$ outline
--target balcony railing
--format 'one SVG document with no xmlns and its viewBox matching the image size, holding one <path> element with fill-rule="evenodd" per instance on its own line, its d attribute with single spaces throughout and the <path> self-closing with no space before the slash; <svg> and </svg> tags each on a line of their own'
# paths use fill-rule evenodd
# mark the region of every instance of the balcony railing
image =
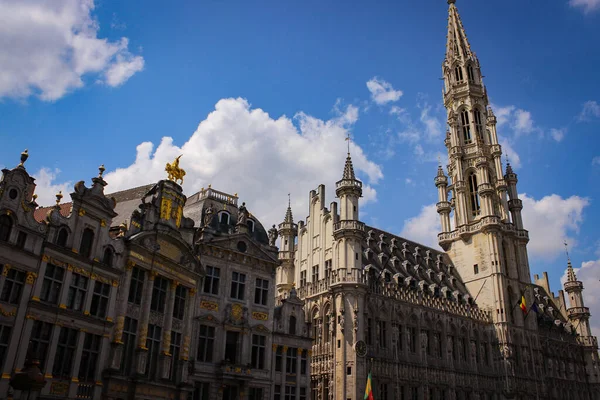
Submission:
<svg viewBox="0 0 600 400">
<path fill-rule="evenodd" d="M 365 224 L 362 222 L 354 220 L 341 220 L 333 224 L 334 225 L 333 230 L 336 231 L 343 230 L 347 230 L 364 231 L 365 229 Z"/>
</svg>

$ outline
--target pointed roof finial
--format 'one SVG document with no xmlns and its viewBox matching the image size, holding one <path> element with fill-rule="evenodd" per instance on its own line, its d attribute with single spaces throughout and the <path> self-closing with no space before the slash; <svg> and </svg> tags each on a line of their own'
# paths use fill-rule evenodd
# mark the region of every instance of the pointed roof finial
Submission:
<svg viewBox="0 0 600 400">
<path fill-rule="evenodd" d="M 564 241 L 565 250 L 567 257 L 568 261 L 567 276 L 567 281 L 573 282 L 577 282 L 577 278 L 569 256 L 567 240 Z"/>
<path fill-rule="evenodd" d="M 457 3 L 456 2 L 456 0 L 448 0 L 447 2 L 449 5 Z"/>
<path fill-rule="evenodd" d="M 63 197 L 62 192 L 63 191 L 59 191 L 56 195 L 56 206 L 59 206 L 59 204 Z"/>
<path fill-rule="evenodd" d="M 19 167 L 24 167 L 24 163 L 25 163 L 29 156 L 28 151 L 28 149 L 25 149 L 21 154 Z"/>
<path fill-rule="evenodd" d="M 98 177 L 101 178 L 102 178 L 103 174 L 105 170 L 104 164 L 103 164 L 97 169 L 99 169 L 99 173 Z"/>
<path fill-rule="evenodd" d="M 289 223 L 293 224 L 293 216 L 291 206 L 291 196 L 289 192 L 288 194 L 288 207 L 286 211 L 286 214 L 284 219 L 284 223 Z"/>
<path fill-rule="evenodd" d="M 347 138 L 346 136 L 345 141 L 347 141 L 347 148 L 348 146 L 347 153 L 349 157 L 350 155 L 350 145 L 351 137 L 349 131 L 347 134 Z"/>
</svg>

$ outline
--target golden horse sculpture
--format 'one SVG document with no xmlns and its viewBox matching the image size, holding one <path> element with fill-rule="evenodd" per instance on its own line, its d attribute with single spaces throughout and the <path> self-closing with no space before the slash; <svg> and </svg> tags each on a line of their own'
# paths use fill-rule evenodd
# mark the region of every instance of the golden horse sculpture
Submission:
<svg viewBox="0 0 600 400">
<path fill-rule="evenodd" d="M 179 161 L 182 155 L 178 156 L 173 163 L 167 163 L 165 169 L 168 175 L 168 179 L 177 183 L 179 180 L 182 185 L 183 179 L 186 174 L 185 170 L 179 167 Z"/>
</svg>

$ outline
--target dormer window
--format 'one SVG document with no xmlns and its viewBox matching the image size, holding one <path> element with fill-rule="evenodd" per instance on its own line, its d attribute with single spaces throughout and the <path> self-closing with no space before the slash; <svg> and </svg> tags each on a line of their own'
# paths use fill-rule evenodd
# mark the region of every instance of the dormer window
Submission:
<svg viewBox="0 0 600 400">
<path fill-rule="evenodd" d="M 248 221 L 247 219 L 247 224 L 249 232 L 254 232 L 255 225 L 254 221 L 249 219 Z"/>
<path fill-rule="evenodd" d="M 230 216 L 228 212 L 222 211 L 219 216 L 219 220 L 220 224 L 227 225 L 229 225 L 230 220 Z"/>
<path fill-rule="evenodd" d="M 104 252 L 103 259 L 103 264 L 105 264 L 107 266 L 111 267 L 113 266 L 113 262 L 114 254 L 111 248 L 106 248 Z"/>
<path fill-rule="evenodd" d="M 296 333 L 296 326 L 297 322 L 296 317 L 292 315 L 289 319 L 289 329 L 288 333 L 291 335 L 295 335 Z"/>
<path fill-rule="evenodd" d="M 69 234 L 67 229 L 63 227 L 62 229 L 61 227 L 57 235 L 56 241 L 56 245 L 63 247 L 66 247 L 67 243 L 68 236 Z"/>
<path fill-rule="evenodd" d="M 83 232 L 80 248 L 79 253 L 84 257 L 90 257 L 92 249 L 94 238 L 94 231 L 90 228 L 86 228 Z"/>
<path fill-rule="evenodd" d="M 12 219 L 7 215 L 3 215 L 1 216 L 0 217 L 0 241 L 2 241 L 6 242 L 9 240 L 13 225 Z"/>
<path fill-rule="evenodd" d="M 461 112 L 461 124 L 463 135 L 464 143 L 469 145 L 472 141 L 470 128 L 470 124 L 469 113 L 466 109 Z"/>
</svg>

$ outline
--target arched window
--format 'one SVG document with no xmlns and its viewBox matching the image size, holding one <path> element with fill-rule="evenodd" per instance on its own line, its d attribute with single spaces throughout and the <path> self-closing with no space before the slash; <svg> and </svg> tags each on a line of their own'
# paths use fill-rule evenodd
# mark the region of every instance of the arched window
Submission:
<svg viewBox="0 0 600 400">
<path fill-rule="evenodd" d="M 92 249 L 94 238 L 94 233 L 92 229 L 88 228 L 86 228 L 83 232 L 80 248 L 80 254 L 84 257 L 90 257 L 90 256 Z"/>
<path fill-rule="evenodd" d="M 255 225 L 254 221 L 249 219 L 248 221 L 247 219 L 247 224 L 249 231 L 250 232 L 254 232 L 254 229 Z"/>
<path fill-rule="evenodd" d="M 292 315 L 289 319 L 289 328 L 288 333 L 291 335 L 295 335 L 296 333 L 296 323 L 297 325 L 296 317 Z"/>
<path fill-rule="evenodd" d="M 67 243 L 68 236 L 69 234 L 67 229 L 65 228 L 60 228 L 60 229 L 57 235 L 56 242 L 57 245 L 62 247 L 66 247 Z"/>
<path fill-rule="evenodd" d="M 332 322 L 330 316 L 330 307 L 327 307 L 325 310 L 323 328 L 322 334 L 324 342 L 328 342 L 330 339 L 330 325 Z"/>
<path fill-rule="evenodd" d="M 473 217 L 475 217 L 480 214 L 480 200 L 478 190 L 478 186 L 477 177 L 475 172 L 471 172 L 469 176 L 469 188 L 471 208 L 471 213 Z"/>
<path fill-rule="evenodd" d="M 474 113 L 474 117 L 476 132 L 479 138 L 483 141 L 483 136 L 484 128 L 482 120 L 482 116 L 480 110 L 476 108 L 475 108 L 473 112 Z"/>
<path fill-rule="evenodd" d="M 219 219 L 219 223 L 221 224 L 228 225 L 230 220 L 230 216 L 229 213 L 225 212 L 221 212 Z"/>
<path fill-rule="evenodd" d="M 467 67 L 467 71 L 468 79 L 470 82 L 475 82 L 475 76 L 473 68 L 471 64 L 470 63 Z"/>
<path fill-rule="evenodd" d="M 103 261 L 101 262 L 107 266 L 112 267 L 113 265 L 114 252 L 113 252 L 111 248 L 106 248 L 103 255 Z"/>
<path fill-rule="evenodd" d="M 472 141 L 470 128 L 470 124 L 469 113 L 466 109 L 461 112 L 461 124 L 463 133 L 464 143 L 467 144 L 471 143 Z"/>
<path fill-rule="evenodd" d="M 9 240 L 12 229 L 13 223 L 11 218 L 7 215 L 4 215 L 0 216 L 0 241 L 5 241 L 5 242 Z"/>
<path fill-rule="evenodd" d="M 463 80 L 463 72 L 461 67 L 459 66 L 458 65 L 455 69 L 455 74 L 456 82 L 462 82 Z"/>
<path fill-rule="evenodd" d="M 491 130 L 488 129 L 487 131 L 487 135 L 488 143 L 491 144 L 492 144 L 492 137 Z"/>
</svg>

